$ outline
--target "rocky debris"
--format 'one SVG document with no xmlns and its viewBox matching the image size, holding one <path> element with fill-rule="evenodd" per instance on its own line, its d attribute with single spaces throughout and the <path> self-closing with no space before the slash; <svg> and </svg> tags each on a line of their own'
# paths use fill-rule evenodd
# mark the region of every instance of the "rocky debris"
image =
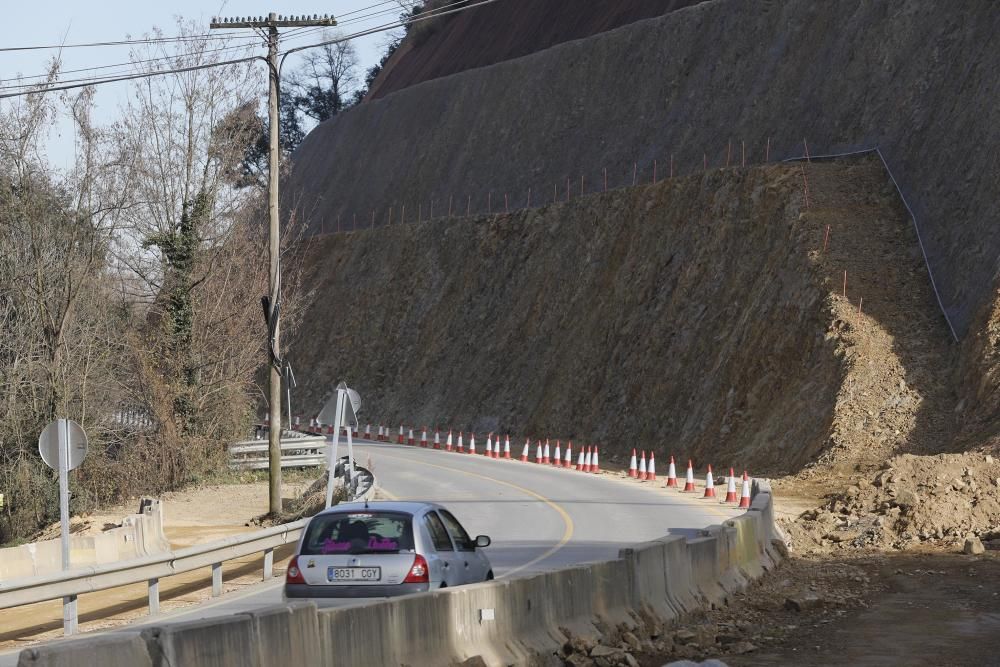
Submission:
<svg viewBox="0 0 1000 667">
<path fill-rule="evenodd" d="M 803 512 L 796 520 L 783 519 L 779 522 L 801 551 L 819 553 L 847 548 L 864 549 L 908 549 L 922 544 L 961 549 L 966 537 L 986 538 L 1000 523 L 1000 488 L 996 483 L 1000 470 L 1000 463 L 994 457 L 970 452 L 963 454 L 940 454 L 932 456 L 900 455 L 889 460 L 875 473 L 857 480 L 842 492 L 834 494 L 822 506 Z"/>
<path fill-rule="evenodd" d="M 719 660 L 714 659 L 710 659 L 702 662 L 696 662 L 689 660 L 683 660 L 666 663 L 660 667 L 728 667 L 727 664 Z"/>
<path fill-rule="evenodd" d="M 971 535 L 966 538 L 963 548 L 963 553 L 970 555 L 980 555 L 986 552 L 983 542 L 977 536 Z"/>
<path fill-rule="evenodd" d="M 812 593 L 802 594 L 786 598 L 784 605 L 785 610 L 800 612 L 818 607 L 824 602 L 821 597 Z"/>
</svg>

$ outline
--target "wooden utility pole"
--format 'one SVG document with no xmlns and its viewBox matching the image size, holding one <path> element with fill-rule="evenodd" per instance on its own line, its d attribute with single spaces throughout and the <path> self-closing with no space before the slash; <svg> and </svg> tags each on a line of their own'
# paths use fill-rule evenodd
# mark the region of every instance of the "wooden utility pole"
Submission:
<svg viewBox="0 0 1000 667">
<path fill-rule="evenodd" d="M 280 27 L 299 27 L 336 26 L 336 20 L 330 16 L 281 16 L 272 12 L 265 18 L 242 17 L 234 19 L 215 18 L 210 24 L 211 29 L 267 29 L 269 83 L 268 107 L 269 113 L 269 181 L 268 198 L 269 220 L 269 288 L 268 323 L 269 398 L 269 510 L 275 516 L 281 512 L 281 459 L 280 438 L 282 430 L 281 391 L 281 362 L 279 342 L 280 296 L 280 255 L 279 188 L 280 154 L 279 129 L 280 62 L 278 48 Z"/>
</svg>

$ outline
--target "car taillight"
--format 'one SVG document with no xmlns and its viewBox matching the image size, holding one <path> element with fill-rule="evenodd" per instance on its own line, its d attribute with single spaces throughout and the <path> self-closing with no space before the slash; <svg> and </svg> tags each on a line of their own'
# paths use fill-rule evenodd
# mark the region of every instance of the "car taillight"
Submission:
<svg viewBox="0 0 1000 667">
<path fill-rule="evenodd" d="M 304 584 L 306 583 L 297 563 L 297 557 L 292 557 L 289 563 L 286 573 L 286 584 Z"/>
<path fill-rule="evenodd" d="M 411 567 L 403 583 L 429 583 L 429 569 L 426 559 L 421 555 L 417 554 Z"/>
</svg>

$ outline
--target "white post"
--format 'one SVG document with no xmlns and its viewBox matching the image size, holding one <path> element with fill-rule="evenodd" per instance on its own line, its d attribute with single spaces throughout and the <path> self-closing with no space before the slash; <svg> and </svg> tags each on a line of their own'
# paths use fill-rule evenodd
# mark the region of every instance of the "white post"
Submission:
<svg viewBox="0 0 1000 667">
<path fill-rule="evenodd" d="M 152 578 L 147 581 L 148 589 L 148 599 L 149 615 L 154 616 L 159 614 L 159 591 L 158 578 Z"/>
<path fill-rule="evenodd" d="M 338 389 L 335 413 L 333 440 L 330 447 L 330 455 L 328 465 L 328 481 L 326 493 L 326 503 L 325 507 L 330 508 L 332 504 L 334 484 L 334 477 L 338 451 L 340 434 L 340 430 L 342 426 L 344 402 L 347 393 Z"/>
<path fill-rule="evenodd" d="M 70 449 L 68 423 L 66 419 L 57 419 L 59 443 L 59 479 L 62 567 L 65 572 L 71 568 L 69 496 L 68 472 Z M 63 617 L 64 635 L 74 635 L 77 630 L 77 598 L 74 594 L 63 598 Z"/>
<path fill-rule="evenodd" d="M 345 475 L 345 480 L 349 495 L 348 500 L 353 500 L 354 496 L 355 483 L 352 430 L 352 428 L 349 424 L 347 434 L 348 456 L 348 466 Z M 346 399 L 346 391 L 345 393 L 345 401 Z"/>
</svg>

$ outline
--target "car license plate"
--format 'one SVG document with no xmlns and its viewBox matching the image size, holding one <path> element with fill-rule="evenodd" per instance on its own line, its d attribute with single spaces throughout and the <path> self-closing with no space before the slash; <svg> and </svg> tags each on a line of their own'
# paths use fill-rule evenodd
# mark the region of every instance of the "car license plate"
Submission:
<svg viewBox="0 0 1000 667">
<path fill-rule="evenodd" d="M 379 581 L 381 578 L 381 567 L 336 567 L 330 566 L 328 569 L 328 581 L 332 582 L 347 581 Z"/>
</svg>

